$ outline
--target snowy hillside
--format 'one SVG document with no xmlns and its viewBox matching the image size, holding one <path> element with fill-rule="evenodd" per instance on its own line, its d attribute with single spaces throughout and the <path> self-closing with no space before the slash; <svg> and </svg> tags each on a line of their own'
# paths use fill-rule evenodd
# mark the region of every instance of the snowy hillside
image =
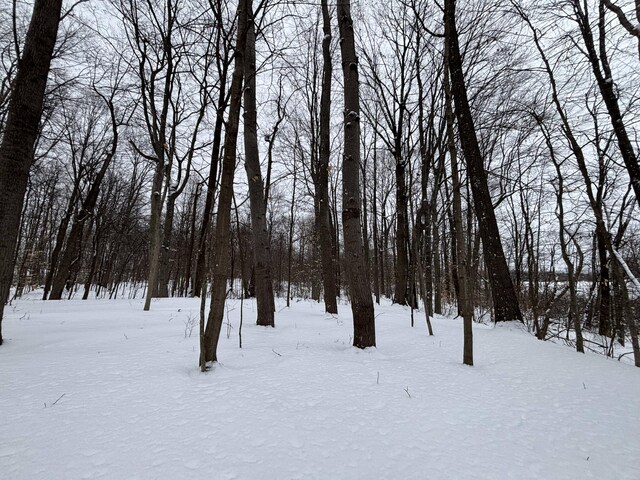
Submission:
<svg viewBox="0 0 640 480">
<path fill-rule="evenodd" d="M 412 330 L 408 310 L 388 305 L 377 309 L 378 349 L 361 351 L 348 347 L 352 331 L 349 307 L 342 304 L 339 318 L 325 316 L 319 303 L 297 302 L 289 310 L 278 304 L 277 329 L 267 330 L 253 325 L 255 303 L 244 302 L 243 349 L 238 349 L 239 302 L 229 302 L 230 337 L 223 328 L 219 354 L 222 363 L 204 375 L 198 371 L 198 299 L 154 300 L 151 312 L 143 312 L 140 300 L 45 302 L 24 299 L 7 308 L 4 345 L 0 353 L 0 477 L 6 479 L 435 479 L 640 479 L 640 373 L 633 367 L 592 354 L 581 355 L 565 347 L 539 341 L 515 327 L 475 327 L 475 367 L 462 366 L 462 324 L 457 320 L 438 318 L 434 321 L 435 337 L 428 337 L 420 313 Z"/>
</svg>

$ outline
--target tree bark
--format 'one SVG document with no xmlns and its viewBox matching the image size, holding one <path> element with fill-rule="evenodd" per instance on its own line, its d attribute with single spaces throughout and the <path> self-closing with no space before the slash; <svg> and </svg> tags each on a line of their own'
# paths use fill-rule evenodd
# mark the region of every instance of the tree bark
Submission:
<svg viewBox="0 0 640 480">
<path fill-rule="evenodd" d="M 226 285 L 230 263 L 230 217 L 233 194 L 233 183 L 236 163 L 238 130 L 240 117 L 244 71 L 244 56 L 247 32 L 247 0 L 240 0 L 237 10 L 237 36 L 234 65 L 230 90 L 229 116 L 226 128 L 216 226 L 215 245 L 212 264 L 213 274 L 211 293 L 211 304 L 206 326 L 201 343 L 204 352 L 200 356 L 200 368 L 205 372 L 208 362 L 217 362 L 217 347 L 223 319 L 226 294 Z"/>
<path fill-rule="evenodd" d="M 344 79 L 344 141 L 342 214 L 345 256 L 345 267 L 354 322 L 354 335 L 353 346 L 360 348 L 375 347 L 375 323 L 373 302 L 370 288 L 368 270 L 364 260 L 364 251 L 362 242 L 360 186 L 360 107 L 358 61 L 355 49 L 355 39 L 350 0 L 338 0 L 337 11 L 341 43 L 342 66 Z"/>
<path fill-rule="evenodd" d="M 455 20 L 455 0 L 446 0 L 445 5 L 445 21 L 448 63 L 451 79 L 451 86 L 459 128 L 460 141 L 467 165 L 468 173 L 483 246 L 484 256 L 487 266 L 491 288 L 496 322 L 522 320 L 522 316 L 514 287 L 504 253 L 487 180 L 487 176 L 468 100 Z"/>
<path fill-rule="evenodd" d="M 257 325 L 273 327 L 275 307 L 271 271 L 270 246 L 266 218 L 266 207 L 264 193 L 264 186 L 260 164 L 257 131 L 256 80 L 256 31 L 253 7 L 253 0 L 246 0 L 247 30 L 244 71 L 245 82 L 244 95 L 244 132 L 245 160 L 244 164 L 247 177 L 249 192 L 251 224 L 254 243 L 254 253 L 253 257 L 256 279 Z"/>
<path fill-rule="evenodd" d="M 337 300 L 335 259 L 333 254 L 329 197 L 330 142 L 330 117 L 332 74 L 333 70 L 331 54 L 331 20 L 327 0 L 322 0 L 323 31 L 324 35 L 322 43 L 323 59 L 323 73 L 320 110 L 320 147 L 319 151 L 317 195 L 318 199 L 318 217 L 316 223 L 320 247 L 325 309 L 327 313 L 338 314 Z"/>
<path fill-rule="evenodd" d="M 2 342 L 1 324 L 5 305 L 8 300 L 15 264 L 14 253 L 19 232 L 20 220 L 30 169 L 34 156 L 34 149 L 42 113 L 46 86 L 60 21 L 62 0 L 36 0 L 25 42 L 22 58 L 20 59 L 9 102 L 7 118 L 0 147 L 0 233 L 0 312 L 0 346 Z"/>
</svg>

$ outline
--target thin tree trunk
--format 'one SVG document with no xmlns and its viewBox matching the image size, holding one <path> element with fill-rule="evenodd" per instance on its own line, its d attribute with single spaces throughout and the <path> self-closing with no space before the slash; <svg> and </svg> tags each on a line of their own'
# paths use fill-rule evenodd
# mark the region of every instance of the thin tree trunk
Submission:
<svg viewBox="0 0 640 480">
<path fill-rule="evenodd" d="M 287 279 L 286 306 L 290 307 L 292 279 L 292 262 L 293 248 L 294 222 L 296 187 L 297 171 L 294 163 L 292 194 L 290 212 L 288 239 L 287 271 Z"/>
<path fill-rule="evenodd" d="M 373 181 L 372 202 L 373 230 L 373 240 L 374 260 L 373 271 L 374 279 L 373 283 L 375 302 L 380 306 L 380 294 L 381 290 L 380 283 L 380 253 L 379 240 L 378 215 L 377 204 L 378 200 L 377 161 L 377 135 L 375 127 L 374 129 L 374 137 L 373 172 Z"/>
<path fill-rule="evenodd" d="M 230 216 L 233 193 L 233 183 L 236 163 L 238 130 L 240 117 L 244 71 L 244 56 L 247 32 L 247 0 L 240 0 L 237 10 L 237 37 L 234 66 L 230 91 L 229 117 L 225 134 L 224 150 L 218 206 L 215 238 L 216 242 L 213 254 L 213 277 L 211 291 L 211 304 L 206 327 L 202 336 L 201 348 L 205 351 L 200 357 L 200 368 L 204 371 L 207 367 L 207 363 L 217 361 L 217 347 L 223 320 L 226 291 L 226 285 L 229 269 L 230 247 L 229 243 L 230 233 Z"/>
<path fill-rule="evenodd" d="M 172 192 L 168 197 L 162 230 L 161 237 L 162 239 L 159 251 L 158 266 L 157 289 L 157 298 L 167 298 L 169 295 L 169 283 L 171 255 L 171 246 L 173 234 L 173 226 L 177 196 Z"/>
<path fill-rule="evenodd" d="M 78 178 L 74 183 L 74 187 L 64 215 L 58 228 L 55 244 L 52 253 L 48 271 L 46 276 L 43 296 L 43 300 L 52 299 L 59 299 L 61 298 L 50 297 L 51 287 L 58 268 L 60 254 L 62 251 L 68 227 L 72 217 L 79 196 L 80 188 L 80 179 Z"/>
<path fill-rule="evenodd" d="M 189 288 L 193 288 L 192 277 L 192 271 L 194 258 L 194 251 L 198 230 L 196 227 L 198 208 L 198 203 L 201 193 L 202 184 L 198 184 L 194 193 L 193 203 L 191 215 L 189 245 L 187 253 L 187 259 L 185 277 L 185 287 L 182 295 L 190 295 Z"/>
<path fill-rule="evenodd" d="M 324 36 L 322 41 L 323 61 L 323 73 L 320 110 L 320 147 L 319 151 L 317 195 L 318 199 L 318 216 L 316 224 L 320 246 L 323 285 L 325 309 L 327 313 L 338 314 L 337 299 L 335 257 L 333 253 L 329 196 L 330 142 L 330 117 L 332 74 L 333 70 L 331 52 L 332 35 L 331 30 L 331 20 L 327 0 L 321 0 Z"/>
<path fill-rule="evenodd" d="M 454 133 L 454 115 L 448 69 L 448 64 L 444 76 L 445 102 L 447 129 L 447 145 L 450 157 L 452 186 L 453 208 L 453 242 L 455 246 L 455 269 L 458 288 L 458 311 L 463 320 L 463 363 L 470 366 L 474 365 L 473 356 L 473 300 L 471 296 L 469 258 L 467 250 L 463 228 L 461 182 L 458 167 L 458 159 Z M 449 60 L 448 54 L 446 60 L 447 64 Z"/>
</svg>

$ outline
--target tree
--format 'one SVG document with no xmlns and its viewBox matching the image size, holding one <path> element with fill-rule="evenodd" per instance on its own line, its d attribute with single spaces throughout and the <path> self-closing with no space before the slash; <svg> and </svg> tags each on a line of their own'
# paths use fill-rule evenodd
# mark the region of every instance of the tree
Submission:
<svg viewBox="0 0 640 480">
<path fill-rule="evenodd" d="M 496 322 L 504 321 L 523 320 L 514 286 L 505 257 L 487 179 L 487 175 L 472 116 L 467 93 L 456 25 L 456 0 L 446 0 L 445 5 L 445 23 L 448 64 L 451 81 L 451 91 L 453 95 L 461 146 L 466 161 L 471 188 L 482 241 L 485 261 L 488 269 L 494 308 L 494 318 Z"/>
<path fill-rule="evenodd" d="M 410 167 L 411 148 L 407 140 L 411 135 L 410 118 L 413 112 L 411 97 L 416 75 L 415 62 L 413 58 L 416 30 L 412 26 L 411 9 L 405 4 L 397 9 L 391 9 L 379 15 L 383 47 L 377 33 L 371 41 L 371 52 L 363 51 L 367 66 L 366 75 L 371 88 L 376 92 L 377 102 L 381 104 L 380 110 L 382 122 L 372 122 L 375 127 L 379 128 L 378 137 L 384 142 L 395 161 L 395 207 L 396 211 L 395 248 L 395 277 L 394 302 L 401 305 L 416 304 L 410 289 L 409 246 L 410 242 L 409 227 L 409 192 L 407 172 Z"/>
<path fill-rule="evenodd" d="M 580 0 L 571 0 L 571 5 L 573 9 L 575 18 L 580 30 L 586 50 L 586 54 L 589 61 L 600 92 L 607 109 L 612 127 L 618 141 L 619 150 L 629 175 L 631 185 L 636 196 L 636 201 L 640 206 L 640 165 L 630 137 L 627 130 L 619 103 L 614 80 L 606 48 L 605 40 L 606 34 L 605 4 L 604 0 L 599 0 L 598 19 L 598 25 L 599 41 L 597 51 L 595 41 L 591 27 L 586 2 L 584 8 Z"/>
<path fill-rule="evenodd" d="M 212 261 L 213 279 L 211 289 L 211 303 L 206 328 L 201 319 L 200 367 L 203 372 L 207 369 L 207 364 L 217 361 L 217 348 L 223 320 L 227 278 L 229 273 L 229 243 L 231 219 L 231 206 L 233 198 L 233 182 L 236 165 L 237 149 L 237 141 L 240 117 L 244 71 L 246 42 L 248 23 L 248 10 L 247 0 L 240 0 L 237 9 L 237 37 L 233 71 L 230 89 L 229 115 L 225 135 L 224 148 L 215 234 L 215 244 Z M 203 302 L 207 295 L 202 295 Z"/>
<path fill-rule="evenodd" d="M 317 205 L 316 226 L 320 247 L 325 308 L 327 313 L 338 314 L 335 264 L 332 243 L 332 233 L 331 216 L 329 200 L 330 138 L 331 90 L 333 68 L 331 54 L 331 43 L 332 39 L 331 20 L 327 0 L 321 0 L 323 27 L 322 51 L 323 55 L 323 69 L 320 111 L 320 142 L 316 175 L 317 179 L 316 186 Z"/>
<path fill-rule="evenodd" d="M 245 163 L 249 192 L 254 252 L 253 256 L 255 272 L 257 308 L 257 325 L 274 327 L 274 313 L 275 307 L 271 271 L 270 247 L 266 221 L 266 210 L 264 186 L 260 165 L 257 130 L 256 81 L 256 34 L 255 15 L 253 11 L 253 0 L 247 0 L 246 5 L 248 18 L 244 72 L 245 79 L 244 96 L 244 129 Z"/>
<path fill-rule="evenodd" d="M 30 169 L 34 156 L 34 147 L 42 114 L 46 86 L 61 17 L 62 0 L 36 0 L 22 55 L 19 61 L 15 79 L 11 89 L 6 123 L 0 148 L 0 231 L 4 233 L 0 237 L 0 344 L 2 344 L 1 325 L 5 304 L 8 300 L 15 262 L 14 252 L 16 248 L 22 210 Z"/>
<path fill-rule="evenodd" d="M 345 255 L 344 260 L 354 324 L 354 346 L 360 348 L 376 346 L 374 309 L 369 280 L 368 267 L 365 262 L 362 239 L 360 185 L 360 103 L 358 61 L 355 48 L 355 39 L 350 0 L 339 0 L 337 4 L 337 13 L 341 43 L 342 66 L 344 81 L 344 139 L 342 215 Z"/>
</svg>

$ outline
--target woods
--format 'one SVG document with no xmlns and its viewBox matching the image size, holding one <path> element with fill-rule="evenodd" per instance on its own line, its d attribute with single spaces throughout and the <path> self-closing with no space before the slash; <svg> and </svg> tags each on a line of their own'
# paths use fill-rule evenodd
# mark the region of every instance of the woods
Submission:
<svg viewBox="0 0 640 480">
<path fill-rule="evenodd" d="M 593 351 L 618 359 L 631 356 L 639 367 L 640 275 L 640 171 L 637 155 L 638 84 L 638 41 L 635 2 L 565 0 L 548 4 L 518 0 L 493 4 L 476 0 L 377 2 L 282 2 L 278 0 L 115 0 L 98 4 L 35 0 L 0 13 L 0 318 L 10 301 L 35 291 L 47 302 L 72 298 L 145 298 L 144 309 L 153 315 L 155 298 L 201 297 L 199 368 L 205 371 L 218 361 L 217 347 L 229 299 L 257 298 L 254 322 L 263 327 L 278 327 L 277 298 L 321 301 L 328 316 L 342 314 L 349 303 L 353 318 L 353 347 L 376 347 L 376 308 L 385 299 L 404 307 L 409 324 L 436 335 L 430 320 L 442 314 L 460 318 L 464 325 L 463 364 L 473 365 L 473 322 L 517 322 L 540 339 L 566 343 L 580 352 Z M 415 322 L 414 311 L 423 313 L 425 322 Z"/>
</svg>

